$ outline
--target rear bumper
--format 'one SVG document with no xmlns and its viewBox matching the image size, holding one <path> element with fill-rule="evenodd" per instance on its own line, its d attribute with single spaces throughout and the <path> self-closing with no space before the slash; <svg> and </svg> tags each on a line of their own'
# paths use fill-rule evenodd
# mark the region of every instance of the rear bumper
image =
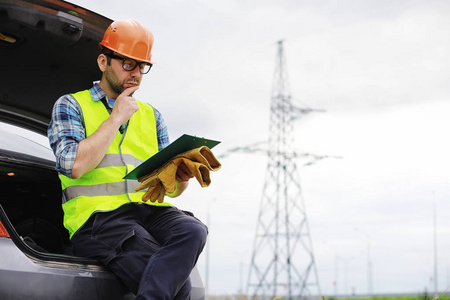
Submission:
<svg viewBox="0 0 450 300">
<path fill-rule="evenodd" d="M 81 299 L 85 300 L 96 299 L 124 299 L 126 292 L 123 286 L 115 276 L 104 268 L 100 266 L 71 263 L 44 261 L 33 259 L 27 256 L 17 248 L 11 239 L 4 238 L 0 238 L 0 252 L 3 259 L 0 260 L 0 299 Z"/>
</svg>

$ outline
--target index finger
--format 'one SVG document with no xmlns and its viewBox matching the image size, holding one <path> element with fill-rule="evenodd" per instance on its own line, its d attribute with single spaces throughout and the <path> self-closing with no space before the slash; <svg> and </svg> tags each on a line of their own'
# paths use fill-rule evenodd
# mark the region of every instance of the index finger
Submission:
<svg viewBox="0 0 450 300">
<path fill-rule="evenodd" d="M 134 86 L 124 89 L 124 91 L 120 94 L 126 96 L 131 96 L 138 88 L 139 90 L 139 86 L 137 85 L 135 86 Z"/>
</svg>

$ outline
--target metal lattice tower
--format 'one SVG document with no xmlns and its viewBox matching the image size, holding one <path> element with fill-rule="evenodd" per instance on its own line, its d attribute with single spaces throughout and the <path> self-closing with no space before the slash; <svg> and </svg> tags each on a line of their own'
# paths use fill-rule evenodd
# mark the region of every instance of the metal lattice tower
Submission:
<svg viewBox="0 0 450 300">
<path fill-rule="evenodd" d="M 271 101 L 270 131 L 267 170 L 257 223 L 247 287 L 247 295 L 254 299 L 272 299 L 280 296 L 284 299 L 302 299 L 309 296 L 320 296 L 320 290 L 313 252 L 311 239 L 298 176 L 296 161 L 297 156 L 294 150 L 294 141 L 292 120 L 299 114 L 308 113 L 312 109 L 301 109 L 292 105 L 289 89 L 283 49 L 283 41 L 279 41 Z"/>
</svg>

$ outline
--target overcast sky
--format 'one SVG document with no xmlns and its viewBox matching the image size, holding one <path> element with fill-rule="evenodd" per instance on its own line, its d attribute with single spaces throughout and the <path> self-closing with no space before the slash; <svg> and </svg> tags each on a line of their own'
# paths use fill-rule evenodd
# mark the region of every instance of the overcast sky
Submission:
<svg viewBox="0 0 450 300">
<path fill-rule="evenodd" d="M 153 59 L 157 62 L 135 95 L 142 101 L 151 103 L 164 115 L 172 140 L 185 133 L 223 141 L 213 151 L 219 156 L 229 149 L 268 140 L 270 98 L 278 40 L 283 39 L 291 94 L 298 106 L 325 110 L 301 116 L 294 125 L 297 152 L 331 156 L 305 167 L 309 160 L 301 157 L 297 162 L 309 222 L 321 290 L 324 295 L 354 291 L 358 294 L 367 292 L 367 251 L 369 242 L 373 269 L 374 292 L 382 293 L 434 291 L 433 203 L 436 207 L 438 270 L 438 285 L 440 290 L 448 288 L 450 280 L 450 175 L 450 145 L 447 132 L 450 127 L 450 59 L 450 2 L 425 0 L 313 1 L 214 1 L 208 0 L 172 1 L 106 1 L 78 0 L 73 2 L 113 19 L 134 18 L 148 26 L 155 35 Z M 209 275 L 206 279 L 206 254 L 202 255 L 198 266 L 210 293 L 231 295 L 246 287 L 257 214 L 265 177 L 267 158 L 262 154 L 234 153 L 220 160 L 224 168 L 212 175 L 212 186 L 201 189 L 195 181 L 184 196 L 172 202 L 180 207 L 192 211 L 210 227 L 209 247 Z"/>
</svg>

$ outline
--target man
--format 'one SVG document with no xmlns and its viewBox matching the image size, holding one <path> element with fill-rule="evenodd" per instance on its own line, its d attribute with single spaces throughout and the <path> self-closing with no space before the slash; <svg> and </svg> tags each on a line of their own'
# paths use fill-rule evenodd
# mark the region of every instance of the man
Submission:
<svg viewBox="0 0 450 300">
<path fill-rule="evenodd" d="M 55 104 L 48 132 L 50 144 L 55 154 L 63 191 L 64 225 L 69 231 L 75 255 L 98 259 L 112 270 L 133 293 L 137 295 L 136 299 L 188 299 L 191 291 L 189 276 L 206 242 L 207 227 L 189 213 L 181 211 L 166 202 L 147 203 L 142 201 L 143 192 L 135 192 L 135 188 L 140 182 L 121 179 L 130 171 L 142 162 L 169 144 L 166 126 L 160 113 L 156 109 L 133 98 L 133 94 L 139 87 L 143 77 L 151 68 L 152 33 L 140 23 L 134 20 L 120 20 L 112 23 L 106 31 L 100 46 L 102 50 L 96 61 L 102 73 L 101 80 L 88 90 L 62 96 Z M 193 175 L 185 165 L 181 165 L 176 173 L 177 189 L 169 197 L 176 197 L 184 191 Z"/>
</svg>

